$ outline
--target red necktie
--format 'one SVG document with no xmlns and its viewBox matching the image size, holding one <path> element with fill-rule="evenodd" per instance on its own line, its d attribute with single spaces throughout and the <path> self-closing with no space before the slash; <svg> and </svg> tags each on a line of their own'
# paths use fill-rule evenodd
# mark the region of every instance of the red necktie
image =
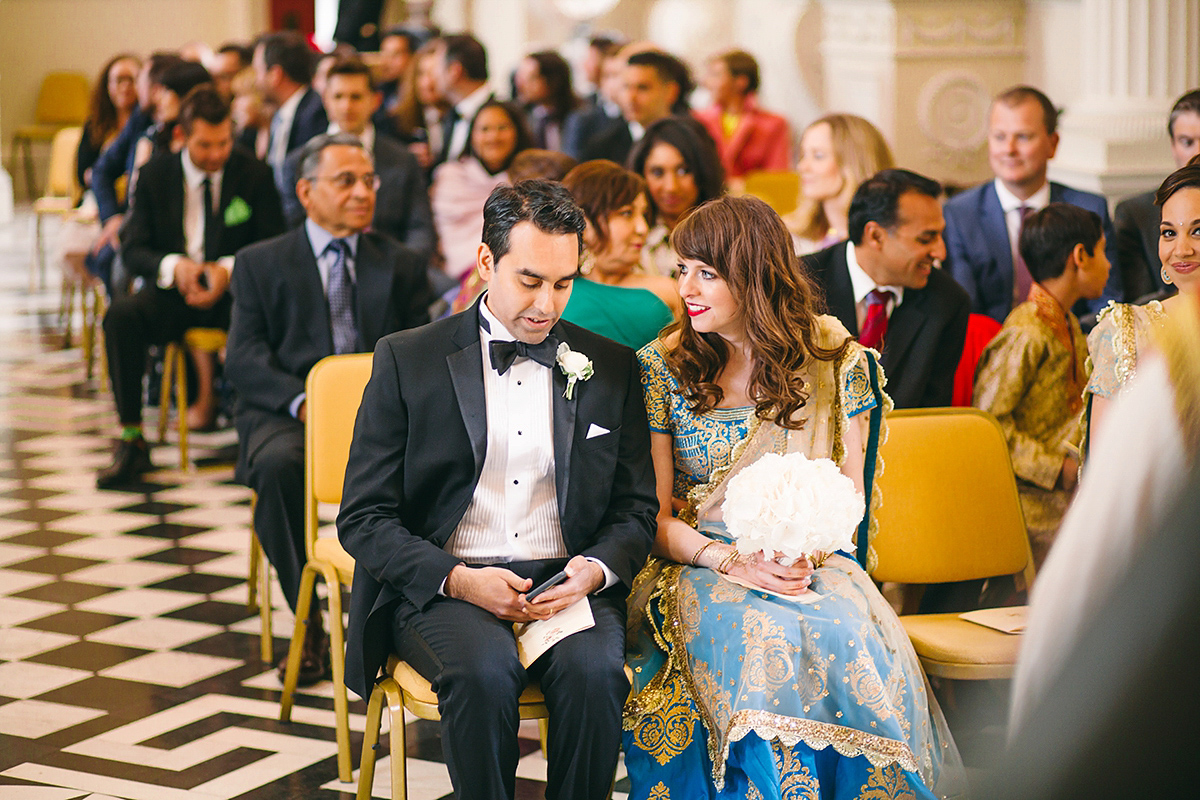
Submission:
<svg viewBox="0 0 1200 800">
<path fill-rule="evenodd" d="M 888 326 L 888 304 L 894 297 L 893 292 L 874 289 L 866 297 L 867 304 L 865 319 L 861 328 L 859 339 L 861 345 L 881 351 Z"/>
<path fill-rule="evenodd" d="M 1026 263 L 1020 253 L 1020 236 L 1025 220 L 1035 209 L 1023 205 L 1018 208 L 1020 216 L 1020 221 L 1018 229 L 1018 244 L 1015 255 L 1014 264 L 1014 298 L 1013 307 L 1025 302 L 1028 297 L 1033 280 Z"/>
</svg>

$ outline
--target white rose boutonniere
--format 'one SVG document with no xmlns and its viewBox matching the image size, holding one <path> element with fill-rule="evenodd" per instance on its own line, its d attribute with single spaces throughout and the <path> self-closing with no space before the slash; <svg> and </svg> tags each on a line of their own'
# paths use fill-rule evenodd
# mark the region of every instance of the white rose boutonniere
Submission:
<svg viewBox="0 0 1200 800">
<path fill-rule="evenodd" d="M 580 352 L 572 351 L 567 344 L 564 342 L 559 344 L 556 354 L 556 362 L 569 381 L 563 396 L 569 400 L 573 399 L 573 391 L 577 381 L 585 381 L 591 378 L 593 374 L 593 366 L 592 361 Z"/>
</svg>

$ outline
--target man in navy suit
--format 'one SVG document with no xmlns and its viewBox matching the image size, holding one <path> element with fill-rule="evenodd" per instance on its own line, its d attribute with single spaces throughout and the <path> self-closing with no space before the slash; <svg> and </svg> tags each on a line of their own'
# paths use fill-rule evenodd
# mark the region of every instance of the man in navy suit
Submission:
<svg viewBox="0 0 1200 800">
<path fill-rule="evenodd" d="M 368 232 L 376 202 L 375 169 L 363 144 L 349 133 L 316 136 L 300 150 L 297 193 L 306 217 L 303 225 L 287 233 L 244 249 L 237 253 L 232 286 L 234 298 L 225 373 L 239 393 L 235 419 L 240 445 L 237 478 L 257 491 L 254 530 L 276 572 L 289 605 L 295 610 L 305 556 L 303 494 L 305 378 L 319 359 L 337 353 L 371 350 L 381 336 L 425 323 L 432 296 L 425 274 L 425 259 L 379 232 Z M 300 673 L 301 686 L 323 677 L 328 647 L 317 604 L 313 603 Z M 339 310 L 349 312 L 344 332 L 339 329 Z M 343 243 L 347 249 L 340 256 L 333 251 Z M 350 290 L 339 295 L 339 285 Z"/>
<path fill-rule="evenodd" d="M 996 179 L 956 195 L 945 206 L 947 259 L 945 268 L 971 296 L 973 312 L 987 315 L 1002 323 L 1012 308 L 1024 301 L 1032 280 L 1016 249 L 1023 217 L 1053 202 L 1066 202 L 1089 210 L 1101 216 L 1107 242 L 1106 253 L 1110 264 L 1117 265 L 1116 242 L 1104 197 L 1047 181 L 1047 165 L 1055 153 L 1059 139 L 1056 129 L 1058 112 L 1044 93 L 1030 86 L 1017 86 L 997 95 L 991 106 L 988 133 L 989 162 Z M 1083 301 L 1076 311 L 1085 314 L 1103 307 L 1110 300 L 1124 301 L 1120 269 L 1112 269 L 1106 290 L 1099 300 Z"/>
<path fill-rule="evenodd" d="M 585 217 L 562 186 L 544 180 L 497 187 L 486 202 L 477 266 L 489 290 L 462 314 L 380 339 L 356 421 L 338 522 L 339 539 L 356 561 L 347 645 L 346 684 L 366 697 L 389 652 L 396 652 L 435 687 L 441 714 L 442 744 L 456 796 L 461 800 L 513 797 L 518 750 L 518 699 L 527 681 L 538 678 L 551 715 L 547 796 L 598 800 L 608 796 L 618 753 L 622 706 L 630 688 L 624 673 L 625 600 L 653 542 L 657 506 L 647 424 L 636 357 L 630 349 L 559 319 L 577 275 Z M 512 623 L 547 618 L 578 601 L 590 606 L 595 625 L 558 641 L 526 670 L 518 658 Z M 562 569 L 570 577 L 532 601 L 525 593 Z"/>
<path fill-rule="evenodd" d="M 360 140 L 373 161 L 380 184 L 376 196 L 372 228 L 393 238 L 415 251 L 427 261 L 432 256 L 436 241 L 428 192 L 423 172 L 412 153 L 397 141 L 387 136 L 372 123 L 372 114 L 380 102 L 379 94 L 374 90 L 370 68 L 362 61 L 355 59 L 336 62 L 328 72 L 323 99 L 330 122 L 329 133 L 348 133 Z M 295 189 L 303 148 L 290 153 L 283 168 L 288 189 L 282 195 L 285 219 L 291 228 L 299 225 L 305 220 L 305 211 L 300 203 Z"/>
<path fill-rule="evenodd" d="M 303 38 L 293 32 L 266 34 L 256 43 L 252 63 L 259 89 L 278 108 L 271 121 L 267 163 L 271 166 L 280 196 L 290 189 L 285 184 L 284 163 L 288 153 L 302 146 L 311 138 L 327 131 L 328 121 L 320 97 L 310 86 L 313 69 L 312 52 Z"/>
</svg>

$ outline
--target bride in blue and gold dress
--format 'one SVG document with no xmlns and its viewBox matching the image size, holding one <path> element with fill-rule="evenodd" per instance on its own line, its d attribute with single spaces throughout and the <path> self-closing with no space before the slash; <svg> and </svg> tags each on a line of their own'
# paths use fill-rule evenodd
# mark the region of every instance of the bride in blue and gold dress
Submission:
<svg viewBox="0 0 1200 800">
<path fill-rule="evenodd" d="M 629 605 L 627 657 L 635 683 L 625 711 L 625 752 L 633 799 L 706 798 L 925 798 L 955 796 L 965 791 L 961 761 L 903 628 L 854 555 L 837 553 L 787 566 L 761 556 L 738 556 L 721 521 L 721 504 L 729 478 L 767 452 L 800 452 L 811 458 L 831 458 L 877 508 L 881 500 L 872 479 L 883 469 L 876 456 L 889 404 L 874 354 L 857 344 L 833 317 L 816 315 L 813 292 L 800 270 L 783 222 L 766 204 L 752 198 L 725 197 L 705 204 L 678 225 L 671 241 L 681 261 L 679 289 L 687 315 L 639 352 L 661 508 L 654 556 L 638 576 Z M 869 562 L 865 525 L 858 531 L 857 557 Z M 768 591 L 747 589 L 727 577 Z"/>
</svg>

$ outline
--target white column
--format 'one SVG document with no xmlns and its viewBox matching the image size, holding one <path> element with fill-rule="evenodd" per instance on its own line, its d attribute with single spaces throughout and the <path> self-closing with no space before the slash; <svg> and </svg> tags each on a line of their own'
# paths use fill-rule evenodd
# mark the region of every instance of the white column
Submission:
<svg viewBox="0 0 1200 800">
<path fill-rule="evenodd" d="M 1166 128 L 1170 107 L 1181 94 L 1200 85 L 1200 0 L 1080 0 L 1079 33 L 1082 46 L 1080 96 L 1065 110 L 1060 123 L 1061 144 L 1051 167 L 1052 178 L 1079 188 L 1097 191 L 1114 198 L 1155 187 L 1173 168 Z"/>
</svg>

